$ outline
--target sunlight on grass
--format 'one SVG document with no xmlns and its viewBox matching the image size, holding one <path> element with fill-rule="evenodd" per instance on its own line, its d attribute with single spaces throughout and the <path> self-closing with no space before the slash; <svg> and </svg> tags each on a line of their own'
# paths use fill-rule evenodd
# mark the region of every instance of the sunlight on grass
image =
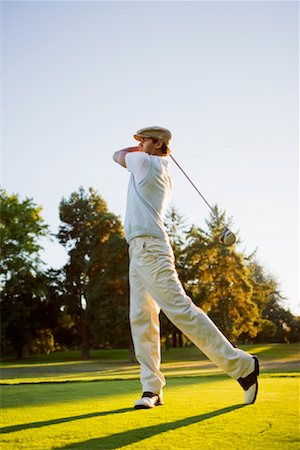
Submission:
<svg viewBox="0 0 300 450">
<path fill-rule="evenodd" d="M 232 379 L 221 377 L 170 379 L 165 390 L 165 405 L 148 411 L 142 410 L 137 411 L 132 408 L 133 402 L 141 394 L 138 380 L 126 381 L 108 381 L 100 383 L 80 383 L 49 385 L 30 385 L 8 386 L 3 388 L 4 412 L 2 419 L 2 446 L 7 450 L 32 449 L 30 450 L 71 449 L 83 450 L 127 448 L 134 449 L 182 449 L 197 450 L 201 448 L 210 449 L 267 449 L 272 441 L 272 448 L 283 449 L 296 449 L 298 411 L 297 406 L 297 384 L 295 379 L 261 379 L 259 396 L 256 404 L 246 407 L 242 405 L 243 393 L 238 384 Z"/>
<path fill-rule="evenodd" d="M 299 395 L 299 357 L 299 345 L 269 344 L 271 345 L 243 346 L 247 350 L 260 356 L 262 370 L 259 380 L 259 393 L 257 402 L 247 407 L 243 406 L 243 392 L 239 385 L 218 369 L 195 347 L 175 349 L 163 353 L 162 370 L 166 376 L 165 405 L 149 411 L 137 411 L 132 408 L 134 401 L 140 396 L 139 365 L 129 363 L 124 350 L 97 351 L 97 358 L 88 361 L 70 360 L 68 355 L 49 355 L 49 361 L 44 356 L 39 363 L 37 357 L 25 362 L 6 362 L 2 364 L 2 414 L 1 418 L 2 448 L 6 450 L 94 450 L 125 449 L 166 450 L 187 449 L 191 450 L 208 449 L 264 450 L 270 447 L 280 450 L 298 449 Z"/>
<path fill-rule="evenodd" d="M 14 363 L 15 364 L 6 363 L 4 367 L 12 369 L 21 368 L 47 368 L 48 371 L 51 367 L 52 367 L 56 368 L 62 365 L 66 367 L 72 365 L 70 366 L 90 365 L 95 364 L 95 361 L 91 360 L 84 360 L 86 361 L 81 360 L 75 361 L 55 362 L 43 362 L 27 363 L 26 360 L 24 362 Z"/>
<path fill-rule="evenodd" d="M 139 365 L 128 362 L 128 350 L 97 350 L 92 352 L 94 359 L 86 361 L 78 360 L 70 360 L 71 356 L 78 358 L 80 352 L 70 352 L 70 356 L 65 352 L 40 356 L 36 355 L 21 362 L 1 362 L 1 374 L 2 384 L 12 384 L 25 383 L 85 381 L 114 380 L 122 380 L 137 379 L 139 375 Z M 162 361 L 162 369 L 167 377 L 190 376 L 204 376 L 222 373 L 219 369 L 213 364 L 194 346 L 171 349 L 167 352 L 163 350 Z M 270 344 L 266 345 L 250 345 L 242 347 L 251 353 L 257 353 L 260 357 L 262 373 L 270 373 L 274 371 L 274 362 L 276 367 L 276 372 L 286 373 L 299 371 L 299 344 Z"/>
</svg>

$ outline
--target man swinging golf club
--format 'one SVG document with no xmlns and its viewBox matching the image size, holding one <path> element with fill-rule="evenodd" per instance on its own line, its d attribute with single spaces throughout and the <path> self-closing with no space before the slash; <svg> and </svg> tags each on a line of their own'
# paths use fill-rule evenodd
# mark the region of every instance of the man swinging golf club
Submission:
<svg viewBox="0 0 300 450">
<path fill-rule="evenodd" d="M 138 130 L 134 136 L 140 145 L 116 151 L 113 156 L 113 160 L 125 168 L 131 173 L 128 188 L 127 207 L 124 227 L 126 239 L 129 245 L 130 265 L 129 270 L 130 292 L 130 323 L 136 357 L 140 365 L 140 378 L 142 386 L 142 397 L 135 402 L 135 409 L 147 409 L 163 404 L 163 390 L 165 379 L 160 369 L 160 342 L 159 313 L 161 309 L 169 319 L 180 330 L 213 362 L 230 376 L 239 382 L 244 390 L 245 404 L 253 404 L 256 398 L 258 387 L 259 364 L 258 358 L 232 346 L 232 345 L 209 318 L 186 294 L 180 282 L 175 268 L 173 252 L 164 225 L 164 214 L 168 198 L 172 190 L 172 181 L 168 168 L 169 143 L 171 138 L 171 132 L 163 127 L 154 126 Z"/>
</svg>

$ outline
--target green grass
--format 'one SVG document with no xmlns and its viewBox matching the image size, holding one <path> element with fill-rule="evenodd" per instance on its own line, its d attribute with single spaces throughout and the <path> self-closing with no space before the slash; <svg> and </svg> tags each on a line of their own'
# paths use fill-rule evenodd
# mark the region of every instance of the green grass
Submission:
<svg viewBox="0 0 300 450">
<path fill-rule="evenodd" d="M 299 449 L 299 367 L 296 362 L 299 357 L 299 346 L 272 344 L 246 348 L 260 356 L 262 371 L 260 378 L 258 399 L 254 405 L 243 406 L 243 392 L 237 383 L 218 370 L 195 348 L 175 349 L 163 354 L 163 369 L 168 378 L 165 390 L 165 405 L 151 410 L 134 410 L 132 406 L 140 391 L 137 365 L 128 363 L 128 353 L 124 351 L 101 351 L 94 353 L 92 361 L 69 360 L 68 355 L 54 354 L 46 358 L 33 357 L 23 362 L 11 361 L 2 364 L 2 448 L 6 450 L 28 449 L 32 450 L 67 449 L 87 450 L 100 449 L 187 449 L 191 450 L 208 449 Z"/>
<path fill-rule="evenodd" d="M 53 353 L 49 355 L 36 355 L 29 358 L 25 358 L 22 362 L 10 360 L 1 363 L 2 384 L 38 383 L 45 382 L 58 382 L 137 379 L 139 375 L 139 366 L 128 361 L 129 355 L 127 350 L 98 350 L 90 352 L 92 357 L 89 361 L 81 361 L 79 352 L 67 352 Z M 195 347 L 185 347 L 162 352 L 162 368 L 165 375 L 170 377 L 195 376 L 206 376 L 223 373 L 215 366 Z M 274 365 L 277 373 L 290 375 L 295 371 L 299 371 L 299 344 L 266 344 L 257 346 L 242 346 L 243 349 L 259 356 L 265 373 L 274 374 Z"/>
</svg>

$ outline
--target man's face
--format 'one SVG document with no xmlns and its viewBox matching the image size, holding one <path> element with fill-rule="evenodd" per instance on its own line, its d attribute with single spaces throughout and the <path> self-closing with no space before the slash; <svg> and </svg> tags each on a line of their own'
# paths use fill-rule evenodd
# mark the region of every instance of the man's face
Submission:
<svg viewBox="0 0 300 450">
<path fill-rule="evenodd" d="M 152 138 L 151 138 L 143 137 L 145 138 L 141 138 L 141 139 L 138 146 L 140 150 L 141 151 L 147 153 L 151 155 L 159 155 L 161 154 L 160 149 L 161 145 L 159 140 L 155 142 Z"/>
</svg>

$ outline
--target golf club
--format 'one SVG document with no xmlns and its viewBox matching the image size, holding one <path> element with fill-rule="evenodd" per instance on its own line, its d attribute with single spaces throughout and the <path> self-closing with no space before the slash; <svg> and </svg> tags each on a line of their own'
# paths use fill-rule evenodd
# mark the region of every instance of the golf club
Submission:
<svg viewBox="0 0 300 450">
<path fill-rule="evenodd" d="M 214 216 L 219 220 L 220 220 L 215 211 L 211 206 L 206 199 L 199 190 L 187 174 L 171 154 L 170 157 L 177 166 L 185 176 L 203 200 L 210 209 Z M 220 242 L 225 245 L 228 246 L 233 245 L 236 241 L 236 236 L 223 224 L 224 225 L 224 229 L 221 234 L 220 238 Z"/>
</svg>

